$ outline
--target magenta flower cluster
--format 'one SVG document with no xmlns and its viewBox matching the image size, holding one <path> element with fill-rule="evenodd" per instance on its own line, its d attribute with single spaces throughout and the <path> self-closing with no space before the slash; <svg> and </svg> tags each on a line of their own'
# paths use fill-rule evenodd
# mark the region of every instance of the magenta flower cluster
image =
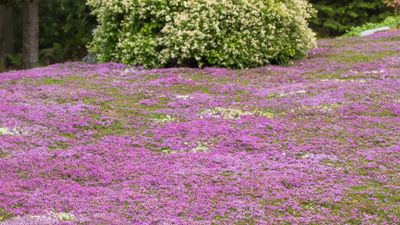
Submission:
<svg viewBox="0 0 400 225">
<path fill-rule="evenodd" d="M 400 224 L 400 31 L 379 34 L 366 38 L 320 40 L 319 47 L 311 52 L 309 59 L 296 62 L 291 66 L 270 66 L 246 70 L 231 70 L 219 68 L 192 69 L 182 68 L 148 70 L 117 64 L 86 65 L 79 63 L 69 63 L 23 71 L 14 71 L 0 74 L 0 224 Z"/>
</svg>

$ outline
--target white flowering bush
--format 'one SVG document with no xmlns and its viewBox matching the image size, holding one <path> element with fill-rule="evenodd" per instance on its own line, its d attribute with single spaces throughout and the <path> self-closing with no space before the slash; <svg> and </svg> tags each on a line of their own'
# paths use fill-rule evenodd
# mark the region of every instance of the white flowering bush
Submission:
<svg viewBox="0 0 400 225">
<path fill-rule="evenodd" d="M 206 66 L 210 65 L 226 67 L 241 68 L 260 66 L 270 63 L 285 63 L 291 59 L 305 57 L 309 49 L 315 46 L 315 35 L 309 27 L 307 21 L 314 12 L 307 0 L 145 0 L 88 0 L 88 4 L 92 9 L 98 20 L 99 25 L 95 31 L 93 40 L 89 47 L 91 52 L 95 53 L 100 61 L 118 61 L 124 63 L 149 67 L 188 66 Z"/>
</svg>

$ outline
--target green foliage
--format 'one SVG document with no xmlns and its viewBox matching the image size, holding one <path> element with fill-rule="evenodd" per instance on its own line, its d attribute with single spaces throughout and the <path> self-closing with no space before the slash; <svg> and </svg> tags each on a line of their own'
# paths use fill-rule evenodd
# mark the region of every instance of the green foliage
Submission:
<svg viewBox="0 0 400 225">
<path fill-rule="evenodd" d="M 213 1 L 195 0 L 191 1 L 183 0 L 163 1 L 149 0 L 145 1 L 133 0 L 88 0 L 88 4 L 92 9 L 99 23 L 90 47 L 91 52 L 95 53 L 100 61 L 116 61 L 136 65 L 143 65 L 147 67 L 194 66 L 200 67 L 210 65 L 226 67 L 245 68 L 265 65 L 272 62 L 277 63 L 285 63 L 292 59 L 304 57 L 310 48 L 315 47 L 315 39 L 314 34 L 308 27 L 308 20 L 314 11 L 305 0 L 223 0 Z"/>
<path fill-rule="evenodd" d="M 40 38 L 41 60 L 42 64 L 46 64 L 68 60 L 80 60 L 86 53 L 86 45 L 91 39 L 91 31 L 95 26 L 95 19 L 91 16 L 85 0 L 56 0 L 40 0 Z"/>
<path fill-rule="evenodd" d="M 381 21 L 392 13 L 390 11 L 385 5 L 383 0 L 343 0 L 339 1 L 329 0 L 312 0 L 310 1 L 318 12 L 317 17 L 314 17 L 310 23 L 312 28 L 321 36 L 335 36 L 343 34 L 352 27 L 359 26 L 368 22 L 375 23 Z"/>
<path fill-rule="evenodd" d="M 14 7 L 19 7 L 21 5 L 22 1 L 23 0 L 0 0 L 0 5 L 8 5 Z"/>
<path fill-rule="evenodd" d="M 359 36 L 359 34 L 363 31 L 367 30 L 372 29 L 383 27 L 400 28 L 400 16 L 395 17 L 389 16 L 384 21 L 377 23 L 367 23 L 361 26 L 354 27 L 352 28 L 342 36 L 346 37 Z"/>
<path fill-rule="evenodd" d="M 92 31 L 96 25 L 95 18 L 91 15 L 85 0 L 39 0 L 39 13 L 40 19 L 39 24 L 40 34 L 39 39 L 40 55 L 40 64 L 44 65 L 69 60 L 79 60 L 87 54 L 86 44 L 91 40 Z M 21 0 L 0 0 L 0 4 L 5 4 L 13 6 L 15 17 L 15 50 L 20 51 L 22 44 Z M 18 69 L 21 65 L 20 52 L 17 52 L 15 54 L 9 55 L 6 59 L 4 64 L 6 68 L 2 69 Z"/>
<path fill-rule="evenodd" d="M 17 54 L 11 54 L 7 55 L 5 61 L 8 69 L 17 69 L 21 67 L 22 65 L 22 55 L 19 53 L 15 53 Z"/>
<path fill-rule="evenodd" d="M 4 220 L 6 220 L 12 217 L 13 215 L 5 210 L 6 209 L 0 208 L 0 222 Z"/>
<path fill-rule="evenodd" d="M 20 69 L 22 66 L 22 54 L 20 53 L 11 53 L 13 54 L 8 54 L 1 60 L 0 61 L 0 73 L 9 70 L 13 70 Z"/>
</svg>

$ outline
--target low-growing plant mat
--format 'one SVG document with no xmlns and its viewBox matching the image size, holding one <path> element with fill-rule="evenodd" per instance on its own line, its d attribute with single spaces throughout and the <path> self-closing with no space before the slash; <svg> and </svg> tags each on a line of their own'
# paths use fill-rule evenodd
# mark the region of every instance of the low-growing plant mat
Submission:
<svg viewBox="0 0 400 225">
<path fill-rule="evenodd" d="M 14 71 L 0 74 L 0 221 L 4 224 L 344 224 L 400 224 L 400 38 L 400 32 L 387 32 L 369 37 L 319 41 L 319 48 L 313 50 L 307 60 L 299 61 L 290 66 L 270 66 L 246 70 L 232 70 L 217 68 L 194 69 L 182 68 L 146 70 L 119 64 L 88 65 L 79 63 L 69 63 L 23 71 Z"/>
</svg>

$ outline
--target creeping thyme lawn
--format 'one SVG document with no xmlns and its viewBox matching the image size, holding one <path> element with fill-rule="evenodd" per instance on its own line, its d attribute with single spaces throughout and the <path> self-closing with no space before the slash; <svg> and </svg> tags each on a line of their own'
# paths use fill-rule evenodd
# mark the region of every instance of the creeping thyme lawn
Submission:
<svg viewBox="0 0 400 225">
<path fill-rule="evenodd" d="M 366 38 L 320 40 L 318 49 L 314 49 L 307 60 L 295 62 L 293 66 L 273 66 L 244 70 L 232 70 L 215 68 L 195 69 L 184 68 L 147 70 L 116 64 L 87 65 L 78 63 L 59 64 L 48 67 L 0 74 L 0 221 L 5 224 L 298 224 L 399 224 L 400 218 L 400 31 L 379 34 Z"/>
</svg>

